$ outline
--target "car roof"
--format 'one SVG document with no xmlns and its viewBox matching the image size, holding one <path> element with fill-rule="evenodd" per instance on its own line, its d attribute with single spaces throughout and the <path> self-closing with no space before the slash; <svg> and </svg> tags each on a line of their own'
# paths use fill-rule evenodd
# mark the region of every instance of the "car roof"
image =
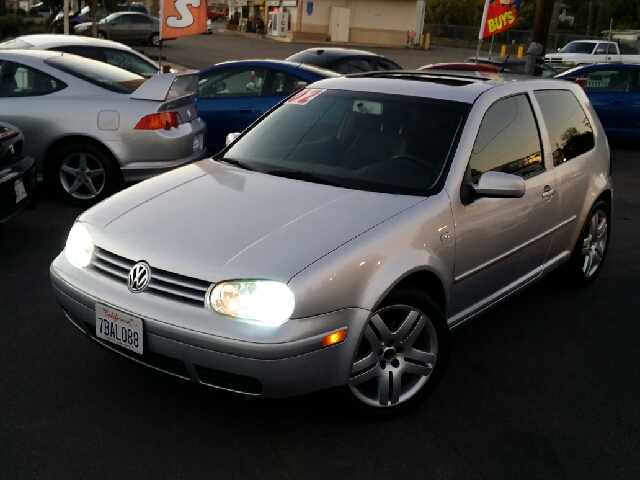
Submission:
<svg viewBox="0 0 640 480">
<path fill-rule="evenodd" d="M 60 46 L 91 46 L 109 48 L 113 48 L 123 50 L 132 50 L 132 48 L 123 44 L 109 40 L 95 38 L 77 35 L 51 34 L 31 34 L 17 37 L 17 40 L 21 40 L 30 44 L 36 49 L 45 49 Z"/>
<path fill-rule="evenodd" d="M 336 77 L 341 75 L 335 72 L 313 65 L 309 65 L 302 63 L 285 60 L 267 59 L 257 59 L 253 60 L 240 60 L 234 61 L 234 60 L 222 62 L 201 70 L 205 72 L 215 67 L 226 66 L 238 66 L 249 65 L 269 67 L 280 66 L 295 69 L 301 69 L 322 77 Z"/>
<path fill-rule="evenodd" d="M 0 50 L 0 55 L 13 57 L 15 59 L 34 59 L 47 60 L 47 59 L 63 55 L 71 55 L 61 52 L 49 50 L 23 49 L 7 49 L 5 50 Z"/>
<path fill-rule="evenodd" d="M 577 66 L 572 68 L 561 72 L 556 76 L 559 78 L 563 78 L 566 76 L 570 76 L 576 72 L 584 71 L 602 68 L 615 68 L 640 69 L 640 64 L 627 63 L 617 62 L 603 62 L 599 63 Z"/>
<path fill-rule="evenodd" d="M 312 59 L 313 59 L 314 64 L 326 64 L 341 58 L 353 56 L 383 57 L 375 53 L 363 50 L 339 48 L 337 47 L 317 47 L 315 48 L 306 49 L 288 57 L 287 60 L 298 61 L 305 63 Z"/>
<path fill-rule="evenodd" d="M 499 86 L 516 82 L 540 82 L 546 85 L 550 82 L 566 84 L 565 80 L 544 79 L 511 74 L 493 74 L 467 71 L 415 71 L 397 70 L 399 71 L 371 72 L 321 80 L 313 84 L 310 88 L 337 90 L 358 91 L 430 98 L 468 103 L 473 103 L 482 93 Z"/>
</svg>

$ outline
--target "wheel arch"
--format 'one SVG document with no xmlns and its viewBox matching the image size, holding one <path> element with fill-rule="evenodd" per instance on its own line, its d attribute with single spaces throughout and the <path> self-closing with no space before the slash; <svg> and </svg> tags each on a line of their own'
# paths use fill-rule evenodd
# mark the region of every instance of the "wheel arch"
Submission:
<svg viewBox="0 0 640 480">
<path fill-rule="evenodd" d="M 85 142 L 104 151 L 112 158 L 114 165 L 117 169 L 118 175 L 122 176 L 119 163 L 116 154 L 107 146 L 102 142 L 90 136 L 84 135 L 66 135 L 68 136 L 59 137 L 49 145 L 44 156 L 44 163 L 43 167 L 44 183 L 49 183 L 54 174 L 53 169 L 53 160 L 56 154 L 63 148 L 71 144 Z"/>
<path fill-rule="evenodd" d="M 391 291 L 406 285 L 417 289 L 432 299 L 444 314 L 446 313 L 446 304 L 447 306 L 446 294 L 443 283 L 437 274 L 428 270 L 420 270 L 411 273 L 399 280 L 394 286 Z"/>
</svg>

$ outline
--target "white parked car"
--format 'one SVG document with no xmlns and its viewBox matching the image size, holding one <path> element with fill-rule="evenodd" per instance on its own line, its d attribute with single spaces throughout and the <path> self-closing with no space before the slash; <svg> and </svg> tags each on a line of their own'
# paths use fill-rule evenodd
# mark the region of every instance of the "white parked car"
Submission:
<svg viewBox="0 0 640 480">
<path fill-rule="evenodd" d="M 621 54 L 620 47 L 617 42 L 597 40 L 581 40 L 570 42 L 558 52 L 545 55 L 544 62 L 554 67 L 571 67 L 579 65 L 609 62 L 634 63 L 640 63 L 640 55 L 631 55 Z"/>
<path fill-rule="evenodd" d="M 195 102 L 198 74 L 168 74 L 156 75 L 149 79 L 117 67 L 76 55 L 50 51 L 28 50 L 0 50 L 0 119 L 16 126 L 23 132 L 25 140 L 25 154 L 36 159 L 38 176 L 70 200 L 83 205 L 93 204 L 117 190 L 123 181 L 138 181 L 205 157 L 207 151 L 204 145 L 206 126 L 197 113 Z"/>
<path fill-rule="evenodd" d="M 34 34 L 22 36 L 0 43 L 0 50 L 9 49 L 26 49 L 49 50 L 70 53 L 108 63 L 148 78 L 159 73 L 159 65 L 154 61 L 126 45 L 109 40 L 75 35 L 51 34 Z"/>
</svg>

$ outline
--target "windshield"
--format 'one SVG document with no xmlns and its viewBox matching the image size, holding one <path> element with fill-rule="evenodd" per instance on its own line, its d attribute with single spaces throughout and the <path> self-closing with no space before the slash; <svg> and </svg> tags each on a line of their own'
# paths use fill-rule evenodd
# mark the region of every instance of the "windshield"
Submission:
<svg viewBox="0 0 640 480">
<path fill-rule="evenodd" d="M 126 70 L 98 61 L 78 56 L 61 54 L 62 55 L 51 58 L 44 62 L 53 67 L 98 86 L 117 93 L 122 93 L 131 94 L 141 85 L 147 80 L 144 77 Z"/>
<path fill-rule="evenodd" d="M 593 50 L 596 44 L 595 42 L 571 42 L 560 50 L 560 53 L 571 53 L 590 54 Z"/>
<path fill-rule="evenodd" d="M 432 194 L 442 179 L 450 157 L 455 150 L 459 133 L 464 123 L 469 108 L 468 104 L 424 98 L 361 92 L 306 89 L 292 97 L 275 110 L 240 139 L 225 154 L 224 158 L 248 168 L 274 175 L 368 191 L 424 196 Z"/>
<path fill-rule="evenodd" d="M 120 16 L 120 13 L 112 13 L 104 18 L 97 23 L 102 24 L 108 23 Z"/>
</svg>

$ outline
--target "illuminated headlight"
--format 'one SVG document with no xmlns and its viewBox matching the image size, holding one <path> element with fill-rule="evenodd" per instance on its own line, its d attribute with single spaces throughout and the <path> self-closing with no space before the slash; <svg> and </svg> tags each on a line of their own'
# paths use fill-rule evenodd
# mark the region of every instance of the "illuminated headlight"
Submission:
<svg viewBox="0 0 640 480">
<path fill-rule="evenodd" d="M 79 268 L 85 267 L 90 263 L 94 249 L 94 245 L 91 237 L 85 226 L 77 222 L 72 227 L 68 236 L 65 248 L 65 253 L 68 260 L 71 264 Z"/>
<path fill-rule="evenodd" d="M 293 311 L 295 303 L 294 295 L 286 285 L 280 282 L 265 280 L 236 280 L 222 282 L 211 286 L 206 296 L 206 304 L 212 311 L 266 326 L 277 326 L 287 321 Z"/>
</svg>

